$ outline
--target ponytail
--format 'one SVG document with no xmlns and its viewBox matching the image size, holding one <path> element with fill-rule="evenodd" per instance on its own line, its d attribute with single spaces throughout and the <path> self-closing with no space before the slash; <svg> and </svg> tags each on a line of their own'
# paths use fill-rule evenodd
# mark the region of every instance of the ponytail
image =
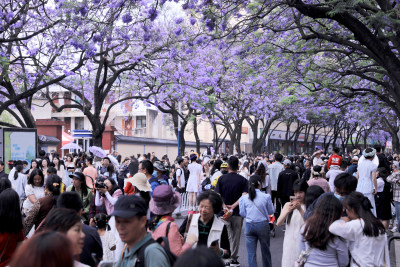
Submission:
<svg viewBox="0 0 400 267">
<path fill-rule="evenodd" d="M 380 235 L 385 233 L 385 229 L 381 221 L 374 216 L 371 210 L 373 208 L 370 200 L 361 193 L 357 192 L 352 192 L 343 200 L 343 205 L 346 209 L 350 209 L 355 212 L 358 217 L 359 218 L 363 219 L 364 223 L 364 227 L 363 232 L 365 236 L 372 237 L 376 237 Z"/>
<path fill-rule="evenodd" d="M 16 168 L 16 170 L 14 174 L 14 179 L 15 181 L 18 177 L 19 173 L 23 170 L 23 166 L 22 165 L 18 165 L 14 168 Z"/>
<path fill-rule="evenodd" d="M 258 175 L 252 175 L 249 180 L 249 190 L 248 188 L 249 199 L 253 202 L 256 197 L 256 191 L 261 183 L 261 177 Z"/>
</svg>

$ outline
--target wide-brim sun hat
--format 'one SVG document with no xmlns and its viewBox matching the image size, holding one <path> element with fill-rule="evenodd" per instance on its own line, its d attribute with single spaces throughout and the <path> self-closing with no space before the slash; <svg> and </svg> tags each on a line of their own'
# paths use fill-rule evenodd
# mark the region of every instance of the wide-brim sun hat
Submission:
<svg viewBox="0 0 400 267">
<path fill-rule="evenodd" d="M 355 156 L 359 155 L 361 151 L 358 149 L 353 149 L 352 152 L 353 155 Z"/>
<path fill-rule="evenodd" d="M 137 173 L 132 177 L 127 179 L 126 181 L 131 183 L 133 185 L 131 186 L 136 186 L 140 191 L 144 191 L 147 192 L 152 191 L 151 186 L 145 174 L 141 173 Z"/>
<path fill-rule="evenodd" d="M 152 198 L 151 199 L 149 205 L 150 211 L 157 215 L 166 215 L 171 213 L 180 205 L 181 201 L 181 196 L 179 192 L 173 191 L 171 187 L 167 185 L 159 185 L 154 189 Z"/>
<path fill-rule="evenodd" d="M 323 151 L 321 150 L 317 150 L 319 151 L 315 151 L 312 156 L 314 157 L 315 156 L 318 154 L 322 154 Z"/>
</svg>

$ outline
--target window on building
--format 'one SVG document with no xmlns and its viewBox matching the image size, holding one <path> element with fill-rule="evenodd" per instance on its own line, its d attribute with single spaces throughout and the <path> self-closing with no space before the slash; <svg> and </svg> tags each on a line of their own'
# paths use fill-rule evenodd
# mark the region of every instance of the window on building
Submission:
<svg viewBox="0 0 400 267">
<path fill-rule="evenodd" d="M 137 116 L 136 119 L 136 128 L 146 128 L 146 116 Z"/>
<path fill-rule="evenodd" d="M 75 120 L 75 129 L 78 130 L 84 130 L 84 118 L 82 117 L 76 117 Z"/>
</svg>

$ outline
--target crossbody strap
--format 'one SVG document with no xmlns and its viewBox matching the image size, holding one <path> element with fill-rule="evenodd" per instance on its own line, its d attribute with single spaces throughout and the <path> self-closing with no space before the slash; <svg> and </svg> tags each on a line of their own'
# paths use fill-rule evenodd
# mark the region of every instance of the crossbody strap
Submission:
<svg viewBox="0 0 400 267">
<path fill-rule="evenodd" d="M 259 212 L 269 221 L 269 217 L 266 216 L 258 207 L 254 202 L 253 200 L 252 202 Z"/>
</svg>

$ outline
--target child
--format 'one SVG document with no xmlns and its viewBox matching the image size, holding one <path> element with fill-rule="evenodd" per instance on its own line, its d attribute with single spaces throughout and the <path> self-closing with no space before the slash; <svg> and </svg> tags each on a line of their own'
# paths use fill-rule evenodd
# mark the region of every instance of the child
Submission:
<svg viewBox="0 0 400 267">
<path fill-rule="evenodd" d="M 351 192 L 343 201 L 343 206 L 345 209 L 348 216 L 336 221 L 329 226 L 329 231 L 333 234 L 348 240 L 349 248 L 352 257 L 350 267 L 365 266 L 383 266 L 390 267 L 390 262 L 385 229 L 381 222 L 372 214 L 371 209 L 372 206 L 368 198 L 358 192 Z"/>
<path fill-rule="evenodd" d="M 110 217 L 103 213 L 98 213 L 100 214 L 96 214 L 93 221 L 100 237 L 102 243 L 103 251 L 103 261 L 114 261 L 114 252 L 116 248 L 116 242 L 114 234 L 110 231 L 110 227 L 108 223 Z"/>
</svg>

